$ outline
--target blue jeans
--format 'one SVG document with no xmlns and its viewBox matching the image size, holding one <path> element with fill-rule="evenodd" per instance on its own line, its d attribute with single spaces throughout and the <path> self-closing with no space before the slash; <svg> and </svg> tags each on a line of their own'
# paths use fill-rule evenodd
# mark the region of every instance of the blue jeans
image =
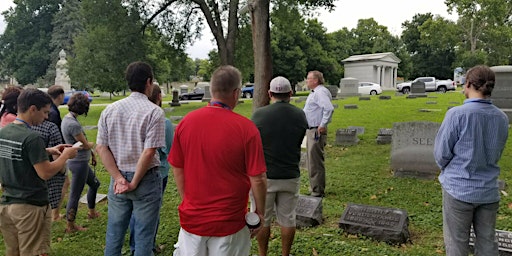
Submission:
<svg viewBox="0 0 512 256">
<path fill-rule="evenodd" d="M 130 246 L 130 249 L 132 253 L 135 251 L 135 244 L 134 229 L 136 220 L 135 220 L 133 213 L 129 224 L 130 234 L 130 238 L 129 242 Z M 168 182 L 168 176 L 162 178 L 162 189 L 161 194 L 162 192 L 162 199 L 166 188 L 166 186 Z M 156 241 L 156 235 L 157 235 L 160 218 L 160 215 L 159 215 L 157 224 L 157 228 L 156 228 L 153 240 L 153 247 L 155 250 L 157 246 Z"/>
<path fill-rule="evenodd" d="M 162 182 L 158 168 L 153 168 L 146 173 L 140 182 L 137 188 L 133 191 L 121 194 L 114 194 L 113 185 L 115 181 L 111 178 L 108 196 L 108 220 L 106 238 L 105 256 L 121 256 L 122 248 L 125 236 L 132 214 L 132 212 L 137 221 L 134 228 L 134 237 L 137 242 L 135 248 L 135 256 L 148 256 L 153 255 L 153 238 L 156 230 L 161 202 L 162 196 L 161 190 Z M 121 171 L 121 173 L 130 183 L 135 173 Z"/>
<path fill-rule="evenodd" d="M 484 204 L 467 203 L 453 198 L 450 194 L 443 190 L 443 231 L 445 247 L 447 256 L 465 256 L 469 255 L 469 243 L 470 229 L 472 224 L 476 236 L 474 249 L 475 247 L 474 255 L 479 256 L 498 255 L 498 242 L 495 233 L 495 226 L 499 202 Z"/>
</svg>

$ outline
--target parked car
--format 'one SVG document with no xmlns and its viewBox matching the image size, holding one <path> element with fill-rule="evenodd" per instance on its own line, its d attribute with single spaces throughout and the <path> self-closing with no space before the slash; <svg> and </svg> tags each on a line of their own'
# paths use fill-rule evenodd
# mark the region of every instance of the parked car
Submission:
<svg viewBox="0 0 512 256">
<path fill-rule="evenodd" d="M 397 91 L 401 92 L 405 94 L 409 93 L 411 89 L 411 85 L 416 82 L 420 81 L 425 83 L 425 91 L 430 92 L 436 91 L 444 93 L 447 91 L 452 90 L 456 90 L 456 86 L 454 81 L 447 79 L 449 80 L 438 80 L 434 77 L 419 77 L 417 78 L 411 82 L 406 82 L 398 84 L 397 85 Z"/>
<path fill-rule="evenodd" d="M 80 91 L 76 91 L 72 90 L 74 91 L 69 91 L 65 92 L 64 96 L 64 100 L 62 104 L 62 105 L 66 105 L 68 102 L 71 96 L 76 93 L 81 93 L 87 96 L 89 102 L 92 102 L 92 97 L 89 92 L 88 92 L 84 90 Z"/>
<path fill-rule="evenodd" d="M 246 84 L 241 90 L 241 96 L 245 98 L 252 98 L 254 94 L 254 84 Z"/>
<path fill-rule="evenodd" d="M 192 92 L 186 93 L 179 95 L 179 99 L 182 100 L 202 100 L 203 96 L 204 98 L 204 92 L 205 94 L 204 88 L 200 87 L 195 87 Z"/>
<path fill-rule="evenodd" d="M 382 90 L 380 84 L 369 82 L 359 82 L 358 91 L 359 94 L 366 95 L 377 95 L 382 93 Z"/>
</svg>

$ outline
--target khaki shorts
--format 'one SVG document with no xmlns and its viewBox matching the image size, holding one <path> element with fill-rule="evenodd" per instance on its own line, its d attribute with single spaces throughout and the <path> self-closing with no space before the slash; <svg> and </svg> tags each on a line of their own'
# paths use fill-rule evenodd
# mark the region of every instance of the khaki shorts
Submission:
<svg viewBox="0 0 512 256">
<path fill-rule="evenodd" d="M 264 226 L 267 227 L 271 226 L 272 219 L 275 215 L 278 224 L 283 227 L 296 227 L 296 206 L 299 198 L 300 178 L 295 178 L 293 179 L 267 179 L 267 193 L 266 198 L 265 221 Z"/>
<path fill-rule="evenodd" d="M 50 249 L 51 237 L 51 213 L 50 206 L 37 206 L 26 204 L 11 204 L 9 205 L 0 205 L 0 230 L 3 236 L 6 247 L 6 255 L 32 256 L 41 254 L 48 253 Z"/>
</svg>

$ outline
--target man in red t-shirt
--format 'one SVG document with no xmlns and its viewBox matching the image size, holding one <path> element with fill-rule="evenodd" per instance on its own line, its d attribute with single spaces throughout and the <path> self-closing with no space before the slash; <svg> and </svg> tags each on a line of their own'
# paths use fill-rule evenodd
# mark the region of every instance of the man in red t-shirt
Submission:
<svg viewBox="0 0 512 256">
<path fill-rule="evenodd" d="M 245 215 L 247 211 L 248 195 L 250 188 L 255 198 L 256 212 L 262 222 L 265 207 L 266 181 L 266 168 L 260 135 L 258 130 L 252 121 L 232 111 L 236 105 L 240 94 L 241 76 L 239 71 L 231 66 L 222 66 L 213 73 L 211 80 L 211 91 L 212 99 L 208 106 L 189 113 L 176 128 L 173 144 L 168 159 L 172 167 L 177 188 L 182 200 L 178 208 L 180 217 L 181 228 L 178 240 L 178 249 L 181 255 L 248 255 L 251 243 L 250 236 L 256 235 L 260 228 L 249 230 L 245 223 Z"/>
</svg>

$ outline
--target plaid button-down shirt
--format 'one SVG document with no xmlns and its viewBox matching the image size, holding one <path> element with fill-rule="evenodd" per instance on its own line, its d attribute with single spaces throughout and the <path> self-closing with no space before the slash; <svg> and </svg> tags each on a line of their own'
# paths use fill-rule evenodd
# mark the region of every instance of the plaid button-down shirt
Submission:
<svg viewBox="0 0 512 256">
<path fill-rule="evenodd" d="M 164 113 L 162 109 L 148 100 L 147 96 L 141 93 L 136 92 L 132 92 L 130 96 L 109 105 L 101 114 L 98 124 L 97 144 L 101 145 L 108 146 L 114 157 L 117 165 L 120 170 L 128 172 L 135 172 L 137 163 L 141 154 L 145 148 L 156 148 L 163 147 L 165 143 L 165 135 L 164 130 L 165 124 Z M 160 165 L 159 157 L 156 153 L 150 165 L 150 168 Z"/>
</svg>

